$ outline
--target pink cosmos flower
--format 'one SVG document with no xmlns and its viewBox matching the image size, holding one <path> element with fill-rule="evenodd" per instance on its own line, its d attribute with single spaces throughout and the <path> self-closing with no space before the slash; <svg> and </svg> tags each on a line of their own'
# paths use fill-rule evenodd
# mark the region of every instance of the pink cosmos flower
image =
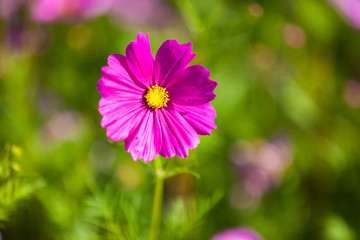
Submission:
<svg viewBox="0 0 360 240">
<path fill-rule="evenodd" d="M 226 230 L 214 236 L 211 240 L 262 240 L 264 239 L 260 236 L 254 231 L 247 228 L 245 228 L 241 227 L 243 228 L 238 228 Z"/>
<path fill-rule="evenodd" d="M 31 14 L 33 19 L 40 22 L 44 23 L 48 23 L 56 21 L 71 21 L 92 18 L 101 15 L 109 10 L 114 0 L 35 0 L 31 7 Z"/>
<path fill-rule="evenodd" d="M 125 140 L 125 149 L 130 152 L 133 160 L 141 158 L 146 162 L 151 161 L 159 155 L 170 158 L 176 155 L 185 158 L 188 154 L 188 149 L 193 149 L 200 143 L 199 135 L 210 135 L 211 130 L 216 129 L 214 121 L 216 115 L 215 110 L 209 102 L 215 98 L 213 91 L 218 83 L 209 79 L 210 72 L 200 65 L 187 66 L 196 55 L 192 53 L 192 43 L 180 44 L 175 40 L 168 40 L 164 42 L 157 52 L 155 60 L 151 53 L 149 38 L 139 31 L 136 41 L 130 43 L 126 49 L 126 56 L 116 54 L 108 57 L 108 66 L 102 67 L 102 77 L 97 84 L 98 90 L 102 96 L 99 103 L 99 111 L 103 117 L 100 125 L 107 128 L 107 137 L 115 141 Z"/>
</svg>

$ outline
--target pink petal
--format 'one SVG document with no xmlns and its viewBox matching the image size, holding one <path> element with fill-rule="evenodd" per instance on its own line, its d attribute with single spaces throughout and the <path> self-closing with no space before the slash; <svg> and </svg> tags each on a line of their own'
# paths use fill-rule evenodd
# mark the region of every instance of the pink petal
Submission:
<svg viewBox="0 0 360 240">
<path fill-rule="evenodd" d="M 216 126 L 214 121 L 216 117 L 216 113 L 214 107 L 209 103 L 205 103 L 205 104 L 193 106 L 188 106 L 174 105 L 176 111 L 195 129 L 198 134 L 203 135 L 210 135 L 211 131 L 212 130 L 216 129 Z"/>
<path fill-rule="evenodd" d="M 226 230 L 219 233 L 212 237 L 211 240 L 263 240 L 263 239 L 258 233 L 251 229 L 245 227 L 241 227 L 239 228 L 235 228 Z"/>
<path fill-rule="evenodd" d="M 125 147 L 126 151 L 130 152 L 133 160 L 135 161 L 140 158 L 147 162 L 152 160 L 157 157 L 160 151 L 161 145 L 161 136 L 159 126 L 157 119 L 157 111 L 149 109 L 144 110 L 139 113 L 138 118 L 141 119 L 138 123 L 133 129 L 129 135 L 129 137 L 125 139 Z"/>
<path fill-rule="evenodd" d="M 97 84 L 98 90 L 102 96 L 108 99 L 128 100 L 131 99 L 136 100 L 141 99 L 145 91 L 145 87 L 133 77 L 128 68 L 126 62 L 125 57 L 120 55 L 111 55 L 108 59 L 108 66 L 102 67 L 102 77 Z"/>
<path fill-rule="evenodd" d="M 216 81 L 209 80 L 210 72 L 203 67 L 199 65 L 194 65 L 186 68 L 175 76 L 173 78 L 168 84 L 167 90 L 169 94 L 170 101 L 176 104 L 181 105 L 198 105 L 202 104 L 207 103 L 214 99 L 216 95 L 213 92 L 217 85 Z"/>
<path fill-rule="evenodd" d="M 176 73 L 182 70 L 187 66 L 188 66 L 191 61 L 196 55 L 191 53 L 192 51 L 192 43 L 183 44 L 179 44 L 176 40 L 166 40 L 161 46 L 158 51 L 156 55 L 155 62 L 158 62 L 161 67 L 161 71 L 159 74 L 158 78 L 154 78 L 158 85 L 165 87 L 167 86 L 167 84 Z"/>
<path fill-rule="evenodd" d="M 128 136 L 130 131 L 134 128 L 139 121 L 139 116 L 141 112 L 145 109 L 142 101 L 117 101 L 109 100 L 104 97 L 100 99 L 99 106 L 99 111 L 103 116 L 101 122 L 101 126 L 107 128 L 107 137 L 115 141 L 120 141 L 124 139 Z"/>
<path fill-rule="evenodd" d="M 148 34 L 145 36 L 143 33 L 139 32 L 137 36 L 137 40 L 132 42 L 127 46 L 126 51 L 126 55 L 127 61 L 129 68 L 135 77 L 147 88 L 153 85 L 153 72 L 154 58 L 151 52 L 150 43 Z"/>
<path fill-rule="evenodd" d="M 175 154 L 183 158 L 187 157 L 188 153 L 188 149 L 192 149 L 196 147 L 200 143 L 200 139 L 198 135 L 192 126 L 178 113 L 172 109 L 167 108 L 167 109 L 161 108 L 163 109 L 156 110 L 161 113 L 158 116 L 158 121 L 160 125 L 162 137 L 162 143 L 160 153 L 162 156 L 170 158 L 174 156 Z"/>
<path fill-rule="evenodd" d="M 126 57 L 119 54 L 113 54 L 115 55 L 110 55 L 108 58 L 108 63 L 109 67 L 113 68 L 116 73 L 124 76 L 123 80 L 125 81 L 132 80 L 130 81 L 133 87 L 145 88 L 145 86 L 137 79 L 135 77 L 130 70 L 126 60 Z"/>
<path fill-rule="evenodd" d="M 59 17 L 60 13 L 60 9 L 61 7 L 62 1 L 41 0 L 37 0 L 32 3 L 31 8 L 31 14 L 33 19 L 40 22 L 46 23 L 51 22 L 55 20 Z"/>
</svg>

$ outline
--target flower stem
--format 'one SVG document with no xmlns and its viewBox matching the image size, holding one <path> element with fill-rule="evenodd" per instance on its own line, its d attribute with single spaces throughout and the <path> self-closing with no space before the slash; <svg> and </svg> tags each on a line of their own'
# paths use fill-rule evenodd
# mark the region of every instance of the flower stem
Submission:
<svg viewBox="0 0 360 240">
<path fill-rule="evenodd" d="M 155 170 L 155 174 L 156 180 L 155 193 L 153 205 L 153 209 L 151 226 L 150 233 L 150 240 L 154 240 L 158 239 L 161 222 L 162 200 L 163 200 L 164 178 L 164 170 L 162 166 L 161 159 L 162 158 L 158 157 L 154 160 Z"/>
</svg>

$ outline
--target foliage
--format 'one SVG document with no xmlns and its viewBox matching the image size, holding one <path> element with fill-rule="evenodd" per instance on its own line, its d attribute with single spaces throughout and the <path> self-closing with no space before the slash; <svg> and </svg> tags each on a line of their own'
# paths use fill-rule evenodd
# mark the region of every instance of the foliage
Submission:
<svg viewBox="0 0 360 240">
<path fill-rule="evenodd" d="M 14 145 L 6 144 L 5 147 L 5 155 L 3 159 L 1 159 L 0 172 L 0 222 L 2 225 L 8 220 L 11 215 L 16 209 L 20 203 L 23 199 L 28 197 L 36 190 L 44 186 L 44 182 L 39 178 L 40 177 L 27 175 L 22 172 L 21 166 L 17 160 L 22 154 L 22 149 Z"/>
</svg>

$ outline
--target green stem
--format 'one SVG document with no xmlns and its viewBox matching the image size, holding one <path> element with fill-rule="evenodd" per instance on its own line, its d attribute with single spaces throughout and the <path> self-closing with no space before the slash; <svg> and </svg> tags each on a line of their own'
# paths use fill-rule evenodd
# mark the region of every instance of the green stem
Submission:
<svg viewBox="0 0 360 240">
<path fill-rule="evenodd" d="M 161 222 L 162 200 L 163 200 L 164 178 L 164 170 L 162 166 L 161 159 L 162 158 L 158 157 L 154 160 L 155 170 L 156 184 L 155 189 L 155 193 L 153 205 L 152 221 L 151 225 L 150 234 L 150 240 L 154 240 L 158 239 Z"/>
</svg>

